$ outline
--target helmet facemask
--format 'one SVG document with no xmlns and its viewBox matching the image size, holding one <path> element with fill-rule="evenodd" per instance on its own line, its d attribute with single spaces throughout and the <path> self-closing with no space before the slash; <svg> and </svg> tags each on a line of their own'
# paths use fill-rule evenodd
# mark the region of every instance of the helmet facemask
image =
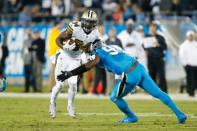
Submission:
<svg viewBox="0 0 197 131">
<path fill-rule="evenodd" d="M 85 19 L 81 19 L 82 27 L 85 33 L 89 33 L 96 27 L 97 23 L 97 21 Z"/>
</svg>

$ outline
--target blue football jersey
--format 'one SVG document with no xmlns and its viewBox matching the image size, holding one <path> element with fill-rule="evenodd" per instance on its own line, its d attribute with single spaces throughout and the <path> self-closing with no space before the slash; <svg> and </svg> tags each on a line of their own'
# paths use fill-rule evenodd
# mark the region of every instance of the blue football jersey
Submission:
<svg viewBox="0 0 197 131">
<path fill-rule="evenodd" d="M 128 71 L 128 70 L 136 61 L 136 59 L 125 53 L 120 47 L 113 45 L 104 45 L 101 47 L 97 47 L 95 50 L 96 56 L 97 54 L 100 58 L 100 62 L 97 64 L 101 67 L 115 74 L 119 74 L 119 75 L 123 73 L 124 72 Z"/>
</svg>

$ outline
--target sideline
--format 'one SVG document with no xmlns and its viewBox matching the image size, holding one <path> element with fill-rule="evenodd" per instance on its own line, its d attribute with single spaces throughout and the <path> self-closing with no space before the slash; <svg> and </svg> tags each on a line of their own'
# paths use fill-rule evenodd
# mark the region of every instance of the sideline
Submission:
<svg viewBox="0 0 197 131">
<path fill-rule="evenodd" d="M 0 98 L 50 98 L 50 93 L 0 93 Z M 170 96 L 173 100 L 182 101 L 197 101 L 197 97 L 190 97 L 186 94 L 170 94 Z M 137 100 L 151 100 L 155 99 L 151 96 L 147 94 L 141 93 L 137 93 L 139 94 L 134 94 L 126 96 L 126 99 Z M 76 97 L 76 99 L 109 99 L 108 96 L 99 95 L 85 94 L 86 95 L 82 94 L 77 94 Z M 59 94 L 58 98 L 67 98 L 67 93 L 62 93 L 60 94 Z"/>
</svg>

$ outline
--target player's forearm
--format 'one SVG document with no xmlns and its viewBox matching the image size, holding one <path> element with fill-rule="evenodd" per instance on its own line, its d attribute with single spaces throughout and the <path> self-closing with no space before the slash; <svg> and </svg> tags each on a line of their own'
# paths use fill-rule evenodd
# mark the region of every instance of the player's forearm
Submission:
<svg viewBox="0 0 197 131">
<path fill-rule="evenodd" d="M 64 39 L 63 39 L 59 36 L 56 40 L 57 45 L 61 48 L 63 48 L 63 44 L 62 44 Z"/>
<path fill-rule="evenodd" d="M 72 34 L 68 33 L 65 31 L 63 32 L 56 38 L 56 42 L 59 47 L 63 49 L 63 41 L 65 41 L 69 40 L 72 36 Z"/>
<path fill-rule="evenodd" d="M 72 76 L 81 74 L 89 70 L 95 66 L 99 63 L 100 59 L 97 55 L 96 58 L 93 60 L 75 69 L 69 72 L 73 75 Z"/>
<path fill-rule="evenodd" d="M 91 67 L 86 65 L 87 64 L 85 64 L 81 66 L 72 70 L 73 71 L 61 71 L 62 73 L 61 74 L 57 76 L 57 80 L 62 82 L 71 77 L 77 75 L 81 74 L 89 70 L 90 68 L 91 70 Z"/>
<path fill-rule="evenodd" d="M 86 64 L 80 66 L 80 67 L 73 69 L 75 70 L 70 71 L 71 75 L 73 76 L 81 74 L 89 70 L 90 69 L 92 68 L 88 68 L 84 65 Z"/>
</svg>

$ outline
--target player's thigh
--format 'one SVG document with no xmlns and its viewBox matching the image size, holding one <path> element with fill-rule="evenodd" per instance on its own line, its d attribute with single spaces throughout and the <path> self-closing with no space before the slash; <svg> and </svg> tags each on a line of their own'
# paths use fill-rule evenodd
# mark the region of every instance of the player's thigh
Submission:
<svg viewBox="0 0 197 131">
<path fill-rule="evenodd" d="M 140 83 L 142 75 L 141 76 L 141 72 L 145 70 L 143 66 L 141 64 L 137 64 L 139 65 L 132 71 L 128 74 L 126 74 L 126 79 L 127 77 L 126 82 L 125 89 L 123 93 L 122 92 L 122 96 L 125 96 L 129 93 L 135 88 L 136 88 L 136 86 Z"/>
<path fill-rule="evenodd" d="M 114 88 L 113 89 L 111 93 L 110 98 L 112 101 L 116 99 L 119 99 L 125 96 L 135 88 L 135 85 L 131 85 L 127 83 L 122 83 L 122 80 L 115 80 Z"/>
<path fill-rule="evenodd" d="M 139 85 L 141 88 L 142 88 L 151 95 L 155 97 L 157 97 L 160 93 L 161 91 L 157 84 L 155 83 L 147 72 L 144 72 L 143 77 L 142 75 L 142 79 Z"/>
<path fill-rule="evenodd" d="M 74 85 L 77 86 L 77 84 L 79 77 L 77 76 L 74 76 L 70 77 L 67 81 L 69 85 L 70 86 Z"/>
<path fill-rule="evenodd" d="M 76 59 L 70 58 L 70 60 L 68 62 L 68 66 L 66 70 L 69 71 L 70 71 L 80 66 L 81 64 L 81 60 L 80 59 Z"/>
<path fill-rule="evenodd" d="M 78 59 L 73 59 L 69 61 L 69 64 L 66 70 L 69 71 L 70 71 L 80 66 L 81 65 L 81 61 Z M 68 83 L 69 85 L 71 84 L 74 85 L 72 84 L 77 84 L 78 80 L 78 76 L 73 76 L 68 79 Z"/>
<path fill-rule="evenodd" d="M 57 82 L 57 77 L 60 73 L 61 74 L 62 71 L 66 71 L 67 67 L 68 69 L 69 63 L 69 59 L 62 53 L 60 53 L 57 58 L 56 61 L 55 70 L 54 74 L 55 72 L 55 79 Z"/>
</svg>

